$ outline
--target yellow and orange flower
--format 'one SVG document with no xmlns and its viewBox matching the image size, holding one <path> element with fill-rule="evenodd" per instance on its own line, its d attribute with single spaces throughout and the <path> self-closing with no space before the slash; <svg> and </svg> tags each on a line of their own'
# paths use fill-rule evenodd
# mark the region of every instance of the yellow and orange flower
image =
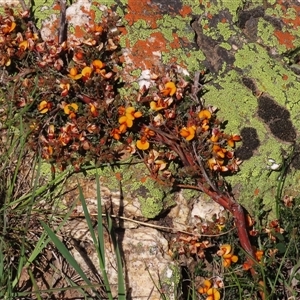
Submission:
<svg viewBox="0 0 300 300">
<path fill-rule="evenodd" d="M 61 82 L 60 85 L 59 85 L 62 90 L 61 95 L 62 96 L 64 97 L 67 96 L 70 89 L 70 84 L 68 83 Z"/>
<path fill-rule="evenodd" d="M 97 117 L 99 114 L 99 113 L 95 105 L 91 103 L 89 104 L 91 113 L 93 117 Z"/>
<path fill-rule="evenodd" d="M 238 260 L 238 256 L 234 255 L 233 253 L 233 249 L 230 244 L 224 244 L 220 246 L 220 250 L 216 253 L 220 256 L 222 256 L 223 260 L 223 265 L 225 268 L 230 266 L 232 263 L 236 263 Z"/>
<path fill-rule="evenodd" d="M 1 28 L 2 32 L 2 33 L 6 34 L 12 32 L 15 28 L 16 27 L 16 23 L 10 20 Z"/>
<path fill-rule="evenodd" d="M 211 288 L 212 284 L 210 280 L 204 280 L 204 281 L 200 287 L 198 288 L 198 292 L 201 294 L 206 294 L 209 289 Z"/>
<path fill-rule="evenodd" d="M 76 114 L 78 110 L 78 105 L 75 103 L 70 103 L 72 104 L 68 104 L 64 105 L 63 110 L 64 108 L 64 113 L 68 115 L 69 115 L 70 118 L 75 118 L 76 116 Z"/>
<path fill-rule="evenodd" d="M 198 292 L 201 294 L 207 294 L 207 296 L 206 300 L 220 300 L 221 296 L 220 297 L 220 292 L 214 287 L 212 287 L 212 284 L 210 280 L 204 280 L 204 281 L 199 289 L 198 287 Z"/>
<path fill-rule="evenodd" d="M 128 128 L 126 127 L 131 128 L 133 125 L 133 120 L 142 116 L 142 114 L 140 111 L 136 111 L 134 107 L 127 107 L 125 110 L 125 115 L 124 115 L 119 118 L 119 122 L 121 125 L 125 124 L 126 126 L 125 130 Z M 122 108 L 119 108 L 119 113 L 123 111 Z"/>
<path fill-rule="evenodd" d="M 235 142 L 241 141 L 241 136 L 236 134 L 232 135 L 227 139 L 227 144 L 232 148 L 236 147 L 235 146 Z"/>
<path fill-rule="evenodd" d="M 115 128 L 111 131 L 110 135 L 116 140 L 120 140 L 121 136 L 121 131 L 117 128 Z"/>
<path fill-rule="evenodd" d="M 207 292 L 206 294 L 209 296 L 205 299 L 208 300 L 220 300 L 221 296 L 220 297 L 220 292 L 215 288 L 210 288 Z"/>
<path fill-rule="evenodd" d="M 211 117 L 211 112 L 209 110 L 205 109 L 206 110 L 201 110 L 198 115 L 199 119 L 210 119 Z"/>
<path fill-rule="evenodd" d="M 137 140 L 136 145 L 137 148 L 141 150 L 147 150 L 150 146 L 150 145 L 146 137 L 144 136 L 142 136 L 140 140 Z"/>
<path fill-rule="evenodd" d="M 53 148 L 50 146 L 45 146 L 44 148 L 43 146 L 42 153 L 42 157 L 47 160 L 50 159 L 53 154 Z"/>
<path fill-rule="evenodd" d="M 193 124 L 193 126 L 183 127 L 180 131 L 180 135 L 186 139 L 188 141 L 192 140 L 195 136 L 196 128 Z"/>
<path fill-rule="evenodd" d="M 68 77 L 69 77 L 74 80 L 77 80 L 81 78 L 82 76 L 82 75 L 80 72 L 78 75 L 78 71 L 76 67 L 72 67 L 69 71 Z"/>
<path fill-rule="evenodd" d="M 173 96 L 176 92 L 177 89 L 175 83 L 173 82 L 167 82 L 164 87 L 164 89 L 160 92 L 165 96 Z"/>
<path fill-rule="evenodd" d="M 101 75 L 105 75 L 106 72 L 105 71 L 103 68 L 105 67 L 105 64 L 100 60 L 94 60 L 92 63 L 93 68 L 95 72 Z"/>
<path fill-rule="evenodd" d="M 22 49 L 20 50 L 25 51 L 29 46 L 29 42 L 26 40 L 25 40 L 20 43 L 19 44 L 19 49 Z"/>
<path fill-rule="evenodd" d="M 83 68 L 82 72 L 81 70 L 82 78 L 85 82 L 86 81 L 91 77 L 93 71 L 92 68 L 87 66 L 88 67 Z"/>
<path fill-rule="evenodd" d="M 52 105 L 52 103 L 45 100 L 43 100 L 38 104 L 38 108 L 37 106 L 39 112 L 43 114 L 47 113 L 50 109 L 51 111 Z"/>
<path fill-rule="evenodd" d="M 221 148 L 218 144 L 214 144 L 216 145 L 213 145 L 212 149 L 215 154 L 219 157 L 223 159 L 224 158 L 227 151 L 225 148 Z"/>
</svg>

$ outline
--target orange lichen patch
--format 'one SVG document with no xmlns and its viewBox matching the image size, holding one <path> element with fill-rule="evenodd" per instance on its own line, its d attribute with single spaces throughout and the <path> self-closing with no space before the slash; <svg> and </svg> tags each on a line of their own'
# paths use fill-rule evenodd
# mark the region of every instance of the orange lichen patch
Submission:
<svg viewBox="0 0 300 300">
<path fill-rule="evenodd" d="M 288 32 L 283 32 L 275 29 L 274 34 L 278 40 L 279 44 L 281 45 L 285 45 L 286 47 L 286 49 L 293 49 L 295 47 L 294 42 L 294 41 L 296 38 L 295 36 Z"/>
<path fill-rule="evenodd" d="M 293 16 L 294 14 L 295 18 L 291 18 L 288 16 L 286 16 L 286 12 L 287 10 L 285 6 L 283 5 L 281 5 L 281 7 L 284 12 L 284 14 L 282 18 L 281 16 L 281 20 L 286 24 L 290 26 L 292 25 L 294 29 L 295 29 L 300 26 L 300 19 L 299 17 L 300 13 L 300 9 L 299 5 L 292 5 L 291 3 L 287 3 L 289 6 L 288 11 L 291 12 L 291 10 L 294 10 Z"/>
<path fill-rule="evenodd" d="M 186 17 L 188 15 L 192 13 L 192 10 L 190 6 L 184 5 L 183 5 L 179 12 L 182 17 Z"/>
<path fill-rule="evenodd" d="M 260 191 L 257 187 L 254 191 L 254 195 L 257 196 L 259 195 Z"/>
<path fill-rule="evenodd" d="M 84 37 L 86 35 L 86 31 L 84 30 L 82 26 L 76 25 L 74 28 L 74 35 L 75 37 L 80 39 Z"/>
<path fill-rule="evenodd" d="M 173 41 L 169 44 L 172 49 L 177 49 L 181 47 L 180 41 L 178 35 L 176 33 L 172 33 L 173 39 Z"/>
<path fill-rule="evenodd" d="M 156 29 L 157 27 L 157 20 L 161 19 L 163 17 L 162 16 L 159 12 L 159 7 L 156 5 L 151 2 L 153 1 L 143 0 L 138 1 L 134 0 L 128 0 L 128 14 L 125 15 L 125 18 L 128 22 L 130 27 L 133 23 L 134 23 L 139 20 L 144 20 L 150 25 L 152 29 Z"/>
<path fill-rule="evenodd" d="M 136 44 L 131 47 L 129 40 L 127 40 L 126 47 L 131 48 L 131 52 L 128 56 L 133 62 L 134 68 L 151 69 L 155 65 L 161 63 L 161 57 L 155 53 L 163 52 L 167 52 L 167 45 L 168 43 L 164 36 L 161 32 L 156 32 L 151 34 L 147 40 L 140 40 L 136 42 Z"/>
<path fill-rule="evenodd" d="M 61 6 L 60 6 L 59 2 L 58 2 L 54 3 L 54 5 L 52 7 L 53 10 L 57 10 L 60 11 L 61 10 Z"/>
</svg>

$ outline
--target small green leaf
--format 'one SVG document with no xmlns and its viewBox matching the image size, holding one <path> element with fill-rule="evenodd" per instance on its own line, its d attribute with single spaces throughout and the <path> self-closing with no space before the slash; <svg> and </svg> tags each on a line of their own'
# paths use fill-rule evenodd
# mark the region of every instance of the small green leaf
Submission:
<svg viewBox="0 0 300 300">
<path fill-rule="evenodd" d="M 277 243 L 276 246 L 277 250 L 278 248 L 279 253 L 283 254 L 284 253 L 286 252 L 286 245 L 283 243 Z"/>
</svg>

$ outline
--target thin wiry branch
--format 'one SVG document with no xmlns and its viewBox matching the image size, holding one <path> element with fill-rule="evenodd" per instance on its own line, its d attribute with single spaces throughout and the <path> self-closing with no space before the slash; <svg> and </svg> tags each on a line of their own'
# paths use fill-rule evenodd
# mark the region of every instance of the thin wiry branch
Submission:
<svg viewBox="0 0 300 300">
<path fill-rule="evenodd" d="M 215 191 L 217 191 L 217 189 L 215 183 L 209 178 L 205 169 L 203 165 L 202 160 L 197 153 L 194 141 L 193 144 L 192 144 L 195 157 L 197 160 L 202 175 L 211 188 Z"/>
<path fill-rule="evenodd" d="M 65 40 L 66 42 L 67 36 L 67 29 L 66 12 L 66 8 L 67 4 L 66 1 L 68 0 L 60 0 L 60 23 L 58 35 L 58 40 L 59 44 L 62 44 Z"/>
<path fill-rule="evenodd" d="M 28 23 L 29 25 L 32 29 L 35 34 L 39 35 L 39 31 L 34 23 L 31 14 L 30 16 L 31 9 L 29 9 L 24 0 L 19 0 L 20 5 L 21 5 L 24 12 L 28 12 L 28 14 L 29 14 L 27 18 L 28 18 Z"/>
</svg>

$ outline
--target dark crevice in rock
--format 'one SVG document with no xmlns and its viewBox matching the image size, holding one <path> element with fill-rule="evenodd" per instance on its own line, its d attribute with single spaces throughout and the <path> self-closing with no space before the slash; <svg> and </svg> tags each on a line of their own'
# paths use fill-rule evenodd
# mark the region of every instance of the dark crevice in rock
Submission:
<svg viewBox="0 0 300 300">
<path fill-rule="evenodd" d="M 212 38 L 204 34 L 199 19 L 198 19 L 191 23 L 191 26 L 195 32 L 196 36 L 196 42 L 199 48 L 202 50 L 206 57 L 204 64 L 204 66 L 212 72 L 217 73 L 221 70 L 224 62 L 226 62 L 227 66 L 232 66 L 235 60 L 234 55 L 219 45 L 220 41 L 215 40 Z"/>
<path fill-rule="evenodd" d="M 235 152 L 236 155 L 239 159 L 244 160 L 248 160 L 254 155 L 254 151 L 260 146 L 260 143 L 256 129 L 251 127 L 244 127 L 241 131 L 242 142 L 242 146 L 238 148 Z"/>
<path fill-rule="evenodd" d="M 174 14 L 178 15 L 182 9 L 182 2 L 177 0 L 170 0 L 166 1 L 156 0 L 152 0 L 151 3 L 157 7 L 158 7 L 161 14 Z M 150 4 L 150 1 L 149 2 Z"/>
<path fill-rule="evenodd" d="M 242 83 L 248 88 L 252 91 L 253 95 L 256 95 L 258 90 L 257 87 L 256 83 L 255 82 L 252 78 L 247 77 L 243 77 L 242 79 Z"/>
<path fill-rule="evenodd" d="M 272 134 L 277 138 L 283 141 L 288 142 L 293 142 L 296 138 L 297 134 L 295 129 L 290 119 L 290 112 L 285 108 L 281 106 L 268 95 L 263 93 L 258 99 L 258 115 L 266 124 L 269 128 Z"/>
</svg>

